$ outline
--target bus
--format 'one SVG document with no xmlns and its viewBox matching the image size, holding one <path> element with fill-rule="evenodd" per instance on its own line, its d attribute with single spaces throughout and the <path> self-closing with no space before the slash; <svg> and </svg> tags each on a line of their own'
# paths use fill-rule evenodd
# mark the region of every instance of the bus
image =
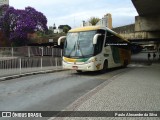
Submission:
<svg viewBox="0 0 160 120">
<path fill-rule="evenodd" d="M 120 35 L 106 27 L 94 26 L 89 26 L 87 27 L 83 27 L 72 29 L 68 32 L 67 36 L 63 36 L 58 39 L 58 45 L 64 44 L 63 55 L 63 62 L 62 60 L 63 69 L 73 69 L 77 71 L 77 72 L 88 71 L 105 71 L 109 68 L 117 67 L 122 66 L 126 67 L 130 62 L 131 57 L 130 42 L 125 39 L 123 39 Z"/>
</svg>

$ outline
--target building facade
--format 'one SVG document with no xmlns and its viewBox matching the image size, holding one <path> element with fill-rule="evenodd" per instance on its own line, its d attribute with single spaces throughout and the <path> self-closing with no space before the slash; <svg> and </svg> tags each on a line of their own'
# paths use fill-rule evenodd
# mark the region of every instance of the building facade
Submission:
<svg viewBox="0 0 160 120">
<path fill-rule="evenodd" d="M 5 11 L 3 11 L 2 6 L 5 5 L 9 5 L 9 0 L 0 0 L 0 17 L 3 15 Z"/>
<path fill-rule="evenodd" d="M 9 0 L 0 0 L 0 6 L 4 5 L 6 5 L 4 4 L 9 5 Z"/>
</svg>

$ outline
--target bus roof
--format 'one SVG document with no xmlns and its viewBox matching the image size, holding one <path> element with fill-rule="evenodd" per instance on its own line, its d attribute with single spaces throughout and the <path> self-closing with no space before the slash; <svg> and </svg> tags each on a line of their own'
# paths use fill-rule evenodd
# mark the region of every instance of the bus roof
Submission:
<svg viewBox="0 0 160 120">
<path fill-rule="evenodd" d="M 87 26 L 83 27 L 76 28 L 69 30 L 69 33 L 74 32 L 78 32 L 89 31 L 96 30 L 100 30 L 100 29 L 108 31 L 118 37 L 124 40 L 125 41 L 130 42 L 128 40 L 123 38 L 122 36 L 117 33 L 106 27 L 96 26 Z"/>
<path fill-rule="evenodd" d="M 85 27 L 81 27 L 72 29 L 68 32 L 79 32 L 86 31 L 97 30 L 101 28 L 100 26 L 87 26 Z"/>
</svg>

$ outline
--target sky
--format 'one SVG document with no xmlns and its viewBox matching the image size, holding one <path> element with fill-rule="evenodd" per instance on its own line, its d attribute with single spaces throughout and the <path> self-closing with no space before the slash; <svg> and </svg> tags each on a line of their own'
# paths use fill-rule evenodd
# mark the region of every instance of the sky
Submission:
<svg viewBox="0 0 160 120">
<path fill-rule="evenodd" d="M 87 21 L 89 18 L 93 17 L 97 17 L 101 19 L 105 14 L 110 13 L 112 14 L 113 26 L 113 27 L 117 27 L 125 25 L 134 23 L 135 21 L 135 16 L 137 16 L 138 15 L 131 1 L 132 0 L 10 0 L 9 2 L 10 6 L 12 6 L 16 9 L 25 9 L 25 7 L 29 7 L 27 6 L 33 7 L 38 11 L 42 12 L 47 18 L 48 22 L 47 25 L 49 26 L 53 26 L 54 22 L 57 27 L 60 25 L 66 25 L 66 24 L 72 27 L 72 28 L 79 27 L 82 25 L 83 20 Z"/>
</svg>

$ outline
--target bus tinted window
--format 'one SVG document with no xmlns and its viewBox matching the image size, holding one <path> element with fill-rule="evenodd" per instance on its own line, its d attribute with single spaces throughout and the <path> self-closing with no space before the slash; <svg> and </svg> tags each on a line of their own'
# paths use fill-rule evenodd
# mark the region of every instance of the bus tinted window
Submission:
<svg viewBox="0 0 160 120">
<path fill-rule="evenodd" d="M 107 46 L 108 45 L 120 48 L 125 49 L 130 49 L 129 44 L 128 42 L 117 36 L 109 32 L 108 31 L 106 35 L 105 46 Z"/>
</svg>

